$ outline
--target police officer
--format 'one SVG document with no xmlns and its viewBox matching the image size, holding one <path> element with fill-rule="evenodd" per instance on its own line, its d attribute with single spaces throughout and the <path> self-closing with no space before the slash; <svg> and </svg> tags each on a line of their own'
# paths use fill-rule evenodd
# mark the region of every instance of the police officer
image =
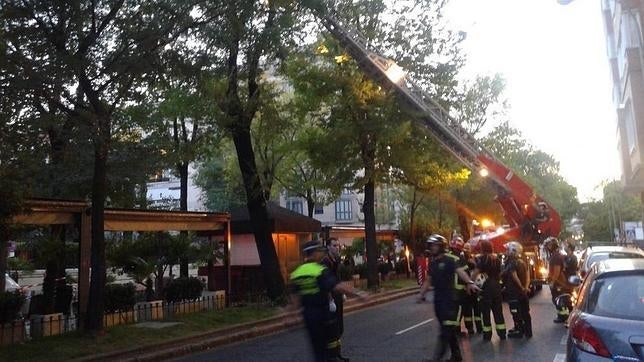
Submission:
<svg viewBox="0 0 644 362">
<path fill-rule="evenodd" d="M 481 314 L 478 301 L 478 295 L 474 294 L 466 294 L 462 304 L 464 324 L 470 336 L 476 333 L 482 333 Z M 471 244 L 468 242 L 463 244 L 463 258 L 467 264 L 467 271 L 470 276 L 471 277 L 475 269 L 475 260 L 471 250 Z"/>
<path fill-rule="evenodd" d="M 557 315 L 553 322 L 556 323 L 562 323 L 566 322 L 570 311 L 568 307 L 565 303 L 557 303 L 558 299 L 557 298 L 563 294 L 568 294 L 573 290 L 569 286 L 566 280 L 564 270 L 565 261 L 563 256 L 560 252 L 558 239 L 549 236 L 544 242 L 544 248 L 549 256 L 548 268 L 549 272 L 549 278 L 552 301 L 557 310 Z"/>
<path fill-rule="evenodd" d="M 337 345 L 335 354 L 340 361 L 349 361 L 349 359 L 342 356 L 341 351 L 341 337 L 344 331 L 343 324 L 343 313 L 344 293 L 333 291 L 331 292 L 333 303 L 335 306 L 334 318 L 333 319 L 334 322 L 331 328 L 331 332 L 333 335 L 331 344 L 336 343 Z M 327 267 L 332 274 L 339 280 L 341 280 L 339 267 L 341 263 L 340 252 L 340 244 L 338 238 L 332 238 L 328 240 L 327 245 L 328 253 L 322 260 L 322 264 Z"/>
<path fill-rule="evenodd" d="M 493 251 L 492 245 L 489 241 L 485 240 L 480 242 L 482 255 L 476 258 L 476 268 L 472 278 L 476 279 L 481 274 L 485 274 L 486 279 L 483 285 L 479 300 L 479 304 L 481 312 L 483 332 L 483 341 L 491 341 L 492 331 L 490 313 L 491 311 L 494 317 L 496 333 L 502 341 L 506 338 L 506 328 L 503 314 L 502 301 L 502 291 L 500 281 L 501 265 L 501 261 Z"/>
<path fill-rule="evenodd" d="M 532 337 L 532 328 L 528 296 L 530 279 L 526 263 L 521 259 L 523 251 L 523 247 L 518 241 L 512 241 L 505 244 L 507 259 L 502 274 L 509 306 L 514 322 L 514 328 L 508 332 L 508 337 L 513 338 Z"/>
<path fill-rule="evenodd" d="M 326 248 L 320 243 L 316 241 L 309 241 L 303 244 L 302 250 L 305 260 L 304 264 L 300 265 L 290 276 L 290 293 L 292 306 L 301 306 L 303 319 L 313 350 L 316 362 L 335 361 L 337 356 L 333 356 L 334 348 L 328 348 L 333 341 L 333 335 L 330 330 L 333 320 L 333 313 L 330 309 L 329 297 L 331 292 L 336 292 L 354 295 L 364 299 L 363 294 L 355 291 L 347 285 L 339 283 L 335 276 L 320 262 L 326 254 Z"/>
<path fill-rule="evenodd" d="M 421 288 L 418 302 L 422 302 L 430 286 L 434 286 L 434 301 L 435 313 L 440 325 L 440 331 L 437 349 L 433 361 L 439 361 L 447 351 L 448 346 L 451 350 L 451 361 L 461 361 L 462 358 L 456 334 L 456 327 L 460 325 L 460 319 L 461 307 L 457 300 L 457 292 L 456 285 L 460 277 L 466 284 L 468 293 L 479 291 L 470 278 L 464 267 L 459 267 L 458 258 L 446 253 L 448 245 L 447 241 L 442 235 L 434 234 L 427 240 L 432 258 L 429 268 L 428 277 Z"/>
</svg>

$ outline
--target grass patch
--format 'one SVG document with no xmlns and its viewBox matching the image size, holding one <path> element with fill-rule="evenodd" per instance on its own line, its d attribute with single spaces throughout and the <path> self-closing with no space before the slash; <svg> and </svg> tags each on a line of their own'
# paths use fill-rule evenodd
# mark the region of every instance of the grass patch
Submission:
<svg viewBox="0 0 644 362">
<path fill-rule="evenodd" d="M 175 317 L 171 321 L 181 322 L 182 324 L 157 330 L 153 329 L 136 327 L 132 325 L 117 326 L 107 329 L 104 337 L 97 339 L 82 335 L 76 332 L 58 336 L 44 338 L 20 345 L 4 346 L 0 348 L 0 361 L 62 361 L 106 352 L 143 346 L 170 340 L 176 338 L 199 334 L 232 325 L 270 317 L 276 313 L 276 309 L 269 307 L 236 307 L 217 311 L 194 313 Z"/>
<path fill-rule="evenodd" d="M 384 281 L 381 283 L 381 287 L 386 290 L 393 290 L 406 288 L 411 287 L 417 287 L 418 285 L 416 279 L 412 278 L 413 279 L 400 279 L 388 280 Z"/>
</svg>

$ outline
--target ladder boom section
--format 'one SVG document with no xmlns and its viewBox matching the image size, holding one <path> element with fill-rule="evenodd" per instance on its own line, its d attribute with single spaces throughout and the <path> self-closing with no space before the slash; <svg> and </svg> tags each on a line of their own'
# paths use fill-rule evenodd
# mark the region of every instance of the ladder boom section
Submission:
<svg viewBox="0 0 644 362">
<path fill-rule="evenodd" d="M 358 33 L 346 27 L 330 14 L 319 15 L 323 25 L 344 48 L 368 77 L 385 88 L 394 91 L 401 102 L 401 108 L 422 124 L 436 141 L 474 173 L 485 169 L 497 192 L 497 201 L 504 211 L 504 215 L 510 228 L 506 235 L 524 241 L 539 241 L 548 236 L 557 236 L 560 231 L 560 216 L 547 202 L 534 193 L 533 189 L 510 170 L 478 141 L 419 85 L 408 79 L 395 62 L 369 50 L 368 41 Z"/>
</svg>

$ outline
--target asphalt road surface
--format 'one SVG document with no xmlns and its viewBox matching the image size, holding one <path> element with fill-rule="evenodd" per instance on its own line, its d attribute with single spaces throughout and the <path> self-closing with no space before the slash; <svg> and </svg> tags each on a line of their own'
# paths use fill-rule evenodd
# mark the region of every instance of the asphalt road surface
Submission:
<svg viewBox="0 0 644 362">
<path fill-rule="evenodd" d="M 431 356 L 437 343 L 438 326 L 431 303 L 415 304 L 415 296 L 412 296 L 345 316 L 345 331 L 343 339 L 343 354 L 353 361 L 420 361 Z M 534 335 L 532 339 L 510 339 L 502 341 L 494 334 L 491 342 L 483 342 L 480 335 L 460 339 L 464 361 L 494 361 L 557 362 L 564 360 L 567 331 L 562 325 L 552 323 L 555 312 L 550 300 L 550 294 L 546 287 L 530 301 Z M 175 361 L 311 361 L 310 352 L 304 328 L 296 329 L 196 354 L 190 355 Z M 505 319 L 509 330 L 512 326 L 511 315 L 505 304 Z"/>
</svg>

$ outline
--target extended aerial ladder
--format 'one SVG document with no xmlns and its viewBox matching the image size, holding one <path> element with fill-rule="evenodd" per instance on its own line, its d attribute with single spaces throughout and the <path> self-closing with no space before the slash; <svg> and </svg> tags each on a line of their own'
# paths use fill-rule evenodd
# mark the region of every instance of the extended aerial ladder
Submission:
<svg viewBox="0 0 644 362">
<path fill-rule="evenodd" d="M 548 236 L 558 236 L 561 226 L 560 216 L 550 204 L 534 192 L 532 188 L 511 171 L 466 130 L 441 106 L 418 85 L 406 76 L 404 72 L 395 62 L 369 50 L 366 40 L 356 31 L 351 30 L 331 14 L 317 9 L 317 15 L 324 26 L 344 48 L 368 77 L 396 94 L 404 109 L 427 129 L 436 141 L 473 172 L 489 178 L 497 193 L 496 200 L 504 211 L 504 215 L 509 227 L 499 231 L 486 234 L 481 237 L 492 242 L 495 251 L 500 252 L 504 249 L 503 244 L 508 240 L 518 240 L 525 246 L 534 247 Z M 479 238 L 471 241 L 474 248 Z"/>
</svg>

